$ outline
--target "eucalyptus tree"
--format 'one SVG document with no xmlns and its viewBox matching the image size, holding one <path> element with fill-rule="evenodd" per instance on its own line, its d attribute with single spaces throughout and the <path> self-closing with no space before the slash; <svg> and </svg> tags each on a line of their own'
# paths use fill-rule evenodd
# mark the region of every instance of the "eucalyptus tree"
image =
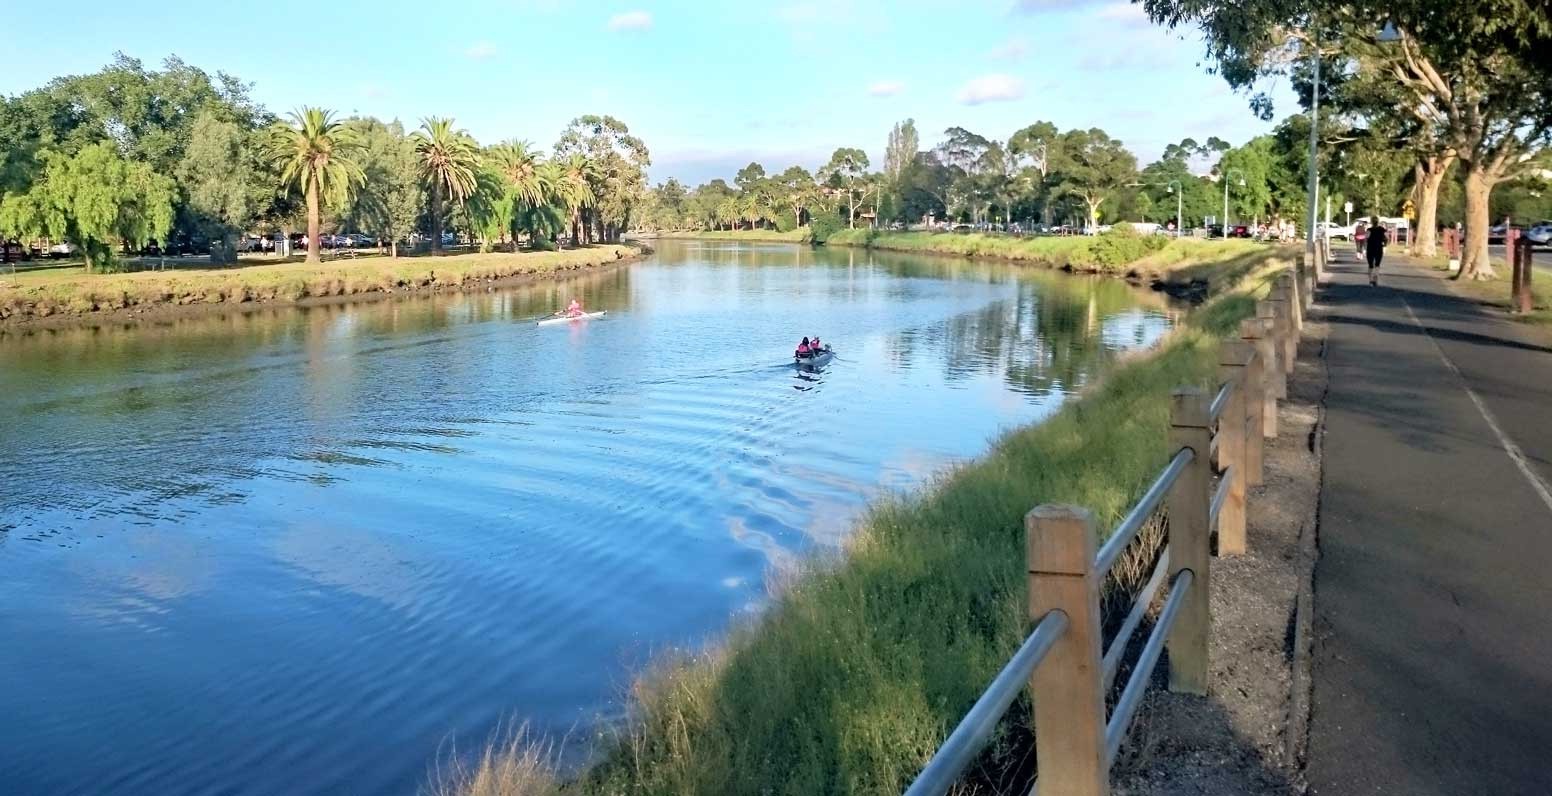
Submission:
<svg viewBox="0 0 1552 796">
<path fill-rule="evenodd" d="M 190 139 L 176 173 L 190 210 L 212 240 L 211 261 L 230 263 L 236 260 L 236 237 L 251 225 L 271 193 L 262 176 L 259 147 L 254 134 L 235 121 L 226 120 L 209 110 L 201 110 L 193 124 Z"/>
<path fill-rule="evenodd" d="M 1410 116 L 1421 127 L 1415 146 L 1420 168 L 1431 157 L 1433 171 L 1441 176 L 1451 155 L 1461 163 L 1467 238 L 1460 277 L 1489 279 L 1494 275 L 1488 254 L 1491 191 L 1496 184 L 1546 168 L 1546 150 L 1552 139 L 1552 17 L 1541 0 L 1359 0 L 1288 3 L 1277 0 L 1143 0 L 1150 18 L 1169 26 L 1193 25 L 1201 29 L 1217 70 L 1235 87 L 1249 86 L 1265 75 L 1287 72 L 1302 59 L 1319 65 L 1322 58 L 1342 59 L 1345 69 L 1373 78 L 1370 84 L 1399 87 L 1399 101 L 1371 104 L 1370 114 Z M 1443 179 L 1430 172 L 1422 182 L 1425 190 Z M 1272 108 L 1262 97 L 1255 106 L 1268 116 Z"/>
<path fill-rule="evenodd" d="M 557 156 L 568 157 L 582 154 L 594 168 L 587 174 L 593 198 L 591 217 L 599 237 L 606 242 L 615 242 L 629 225 L 632 208 L 646 195 L 646 169 L 650 164 L 650 155 L 643 141 L 630 133 L 626 124 L 611 116 L 586 115 L 574 119 L 562 134 L 556 145 Z"/>
<path fill-rule="evenodd" d="M 477 186 L 477 173 L 480 161 L 478 146 L 465 130 L 455 128 L 453 118 L 433 117 L 423 118 L 421 128 L 414 133 L 415 150 L 420 160 L 421 177 L 431 190 L 432 252 L 440 252 L 442 243 L 444 199 L 460 206 L 475 193 Z"/>
<path fill-rule="evenodd" d="M 359 150 L 358 139 L 354 132 L 333 118 L 333 112 L 315 107 L 305 107 L 289 114 L 289 123 L 277 123 L 269 129 L 268 152 L 271 162 L 279 169 L 281 185 L 294 185 L 305 197 L 308 245 L 306 262 L 320 262 L 320 212 L 324 204 L 341 209 L 347 204 L 353 188 L 361 184 L 364 177 L 355 158 Z"/>
<path fill-rule="evenodd" d="M 1058 190 L 1082 201 L 1086 209 L 1087 224 L 1091 229 L 1098 226 L 1102 204 L 1136 179 L 1137 169 L 1136 159 L 1119 140 L 1114 139 L 1098 128 L 1087 130 L 1070 130 L 1061 136 L 1062 158 L 1057 172 Z"/>
<path fill-rule="evenodd" d="M 859 198 L 866 199 L 866 192 L 870 189 L 865 178 L 869 164 L 866 154 L 860 149 L 843 147 L 835 150 L 827 164 L 820 171 L 821 179 L 828 181 L 835 180 L 843 190 L 849 204 L 848 227 L 854 228 L 857 206 Z M 859 191 L 864 192 L 859 197 Z"/>
<path fill-rule="evenodd" d="M 72 155 L 47 149 L 38 155 L 42 170 L 26 191 L 6 194 L 0 202 L 0 234 L 17 237 L 42 236 L 73 242 L 81 250 L 88 272 L 107 269 L 115 263 L 114 248 L 121 240 L 139 248 L 152 239 L 163 239 L 172 225 L 175 187 L 171 178 L 155 172 L 149 165 L 124 160 L 110 143 L 100 142 L 85 146 Z"/>
<path fill-rule="evenodd" d="M 424 209 L 425 191 L 420 175 L 420 162 L 413 141 L 397 120 L 386 124 L 375 119 L 354 119 L 349 123 L 358 137 L 360 148 L 357 158 L 364 176 L 361 188 L 356 192 L 349 217 L 354 224 L 375 234 L 393 257 L 398 256 L 398 242 L 411 234 Z"/>
</svg>

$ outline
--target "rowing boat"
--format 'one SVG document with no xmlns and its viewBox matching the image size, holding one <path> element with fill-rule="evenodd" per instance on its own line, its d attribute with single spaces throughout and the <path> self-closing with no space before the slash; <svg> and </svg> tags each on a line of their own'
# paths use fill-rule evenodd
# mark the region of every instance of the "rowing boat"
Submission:
<svg viewBox="0 0 1552 796">
<path fill-rule="evenodd" d="M 794 364 L 801 369 L 816 369 L 821 368 L 829 364 L 834 359 L 834 352 L 830 347 L 826 346 L 824 350 L 814 355 L 806 357 L 794 356 Z"/>
<path fill-rule="evenodd" d="M 544 318 L 537 321 L 538 325 L 556 324 L 570 322 L 578 322 L 600 317 L 604 316 L 607 311 L 599 311 L 591 313 L 584 313 L 574 316 L 564 316 Z"/>
</svg>

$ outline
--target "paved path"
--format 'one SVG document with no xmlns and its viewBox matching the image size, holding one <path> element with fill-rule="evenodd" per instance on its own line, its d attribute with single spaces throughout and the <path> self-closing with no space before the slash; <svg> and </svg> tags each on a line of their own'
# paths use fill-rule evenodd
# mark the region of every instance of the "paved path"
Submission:
<svg viewBox="0 0 1552 796">
<path fill-rule="evenodd" d="M 1438 274 L 1387 260 L 1381 287 L 1370 288 L 1348 252 L 1321 296 L 1329 322 L 1329 394 L 1315 589 L 1314 687 L 1308 772 L 1309 784 L 1322 796 L 1344 794 L 1552 794 L 1552 489 L 1552 336 L 1507 321 L 1452 293 Z"/>
</svg>

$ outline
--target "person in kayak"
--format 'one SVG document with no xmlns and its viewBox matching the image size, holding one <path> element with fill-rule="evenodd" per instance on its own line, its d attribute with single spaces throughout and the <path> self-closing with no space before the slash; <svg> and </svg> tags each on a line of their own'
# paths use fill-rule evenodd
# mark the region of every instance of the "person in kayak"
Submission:
<svg viewBox="0 0 1552 796">
<path fill-rule="evenodd" d="M 808 358 L 814 355 L 814 351 L 808 337 L 804 337 L 796 349 L 795 356 L 799 358 Z"/>
<path fill-rule="evenodd" d="M 563 314 L 567 317 L 577 317 L 584 314 L 582 303 L 578 299 L 573 298 L 567 308 L 563 313 L 557 313 L 557 315 Z"/>
</svg>

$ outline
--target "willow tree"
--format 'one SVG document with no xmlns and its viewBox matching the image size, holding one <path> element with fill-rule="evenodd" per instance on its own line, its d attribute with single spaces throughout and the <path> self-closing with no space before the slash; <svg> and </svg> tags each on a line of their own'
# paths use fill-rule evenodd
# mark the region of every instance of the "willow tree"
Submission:
<svg viewBox="0 0 1552 796">
<path fill-rule="evenodd" d="M 420 160 L 421 177 L 431 189 L 432 253 L 439 253 L 442 247 L 443 211 L 443 198 L 461 206 L 477 189 L 477 172 L 480 163 L 478 147 L 466 131 L 455 128 L 453 118 L 427 117 L 422 120 L 422 127 L 414 133 L 415 150 Z"/>
<path fill-rule="evenodd" d="M 363 172 L 354 158 L 359 149 L 355 133 L 335 120 L 331 111 L 315 107 L 305 107 L 289 114 L 290 123 L 277 123 L 270 131 L 269 142 L 270 158 L 279 169 L 281 185 L 294 185 L 304 194 L 307 222 L 307 262 L 320 262 L 320 209 L 322 204 L 343 208 L 348 203 L 352 188 L 364 182 Z"/>
<path fill-rule="evenodd" d="M 73 242 L 84 256 L 88 272 L 109 268 L 115 261 L 113 248 L 122 240 L 138 248 L 153 239 L 163 240 L 173 224 L 173 203 L 176 193 L 173 181 L 147 165 L 124 160 L 113 146 L 103 142 L 86 146 L 72 156 L 49 150 L 39 153 L 43 173 L 26 192 L 6 195 L 0 203 L 0 232 L 7 236 L 41 236 Z"/>
</svg>

